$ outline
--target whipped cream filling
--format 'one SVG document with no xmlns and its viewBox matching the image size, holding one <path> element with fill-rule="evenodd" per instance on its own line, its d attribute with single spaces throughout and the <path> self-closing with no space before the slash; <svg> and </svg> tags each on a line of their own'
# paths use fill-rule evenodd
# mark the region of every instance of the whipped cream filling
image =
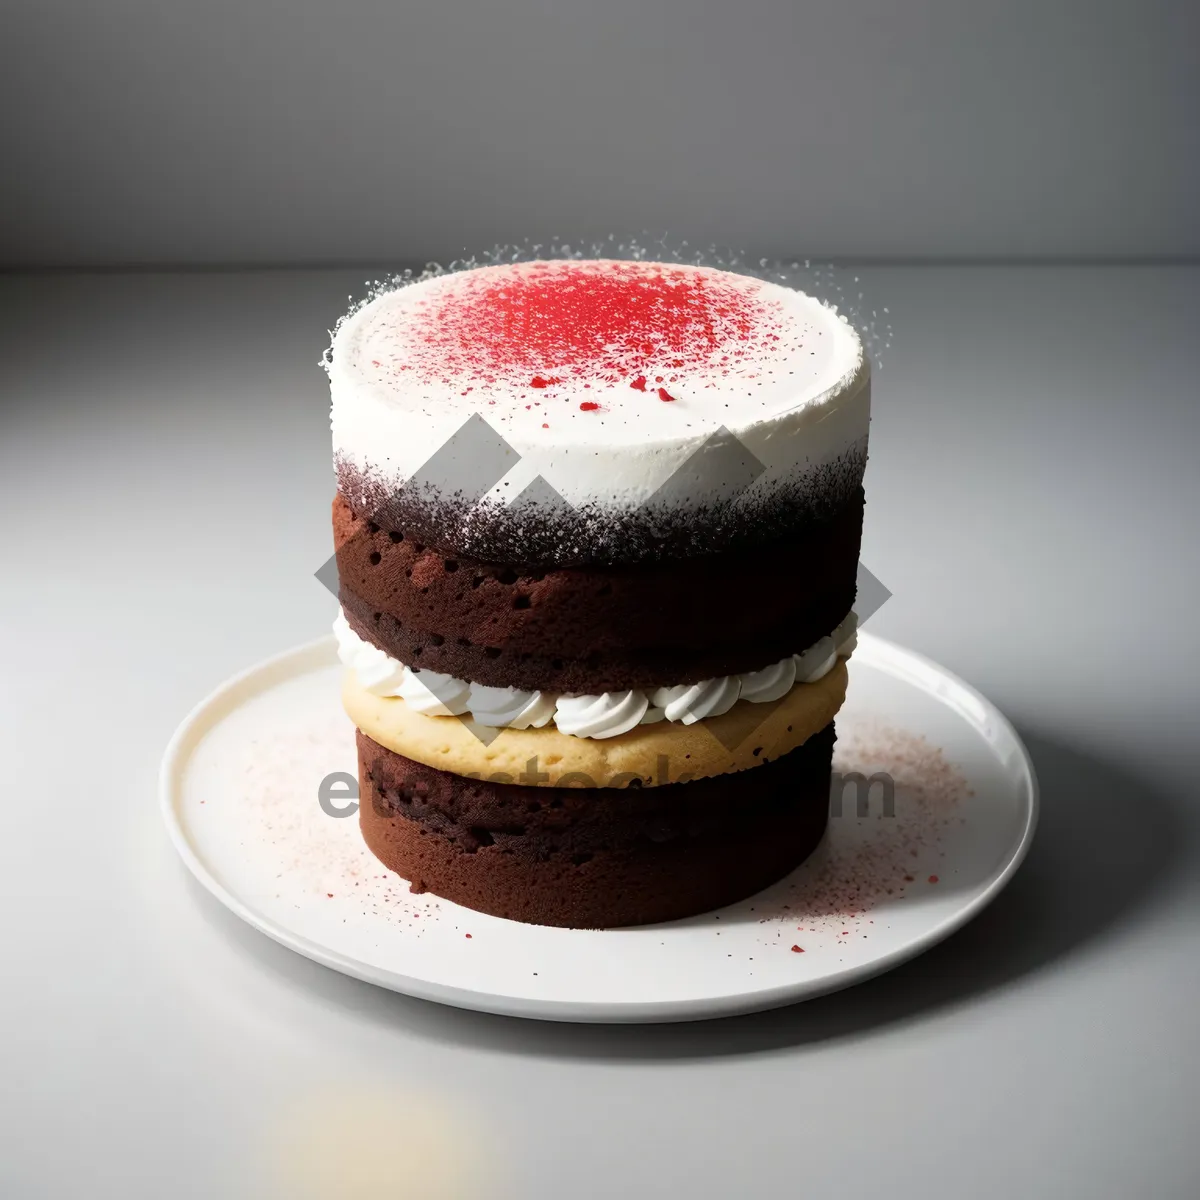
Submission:
<svg viewBox="0 0 1200 1200">
<path fill-rule="evenodd" d="M 664 720 L 688 724 L 725 713 L 740 699 L 759 704 L 777 700 L 798 684 L 814 683 L 829 673 L 840 658 L 848 657 L 857 646 L 857 616 L 853 611 L 831 632 L 806 650 L 756 671 L 649 690 L 634 689 L 591 695 L 562 694 L 481 685 L 429 670 L 408 667 L 357 635 L 340 611 L 333 625 L 340 661 L 355 672 L 361 686 L 377 696 L 400 697 L 417 712 L 430 716 L 469 716 L 481 726 L 518 729 L 541 728 L 553 721 L 560 732 L 573 736 L 599 739 L 617 736 L 637 726 Z"/>
</svg>

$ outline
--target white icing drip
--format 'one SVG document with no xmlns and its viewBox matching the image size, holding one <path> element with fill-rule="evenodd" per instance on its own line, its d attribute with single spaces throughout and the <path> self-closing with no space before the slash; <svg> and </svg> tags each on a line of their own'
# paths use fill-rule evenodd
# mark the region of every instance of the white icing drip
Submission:
<svg viewBox="0 0 1200 1200">
<path fill-rule="evenodd" d="M 607 692 L 597 696 L 575 696 L 563 695 L 558 697 L 554 721 L 560 731 L 569 735 L 601 739 L 616 736 L 631 729 L 639 723 L 648 709 L 648 701 L 644 692 L 633 690 L 621 692 Z"/>
<path fill-rule="evenodd" d="M 664 709 L 666 720 L 688 724 L 727 712 L 739 699 L 740 685 L 738 677 L 720 677 L 695 683 L 657 689 L 650 695 L 654 704 Z"/>
<path fill-rule="evenodd" d="M 829 673 L 840 658 L 848 657 L 857 644 L 857 617 L 852 611 L 830 636 L 821 639 L 806 651 L 757 671 L 681 685 L 657 688 L 649 693 L 637 689 L 593 695 L 566 695 L 476 684 L 425 669 L 413 671 L 360 637 L 340 612 L 333 625 L 341 663 L 354 670 L 363 687 L 377 695 L 399 697 L 424 716 L 457 716 L 469 712 L 475 721 L 488 727 L 541 728 L 553 720 L 561 732 L 580 737 L 608 738 L 640 725 L 666 720 L 688 724 L 727 712 L 740 699 L 759 704 L 779 699 L 798 683 L 814 683 Z"/>
<path fill-rule="evenodd" d="M 857 647 L 857 635 L 858 619 L 857 614 L 852 610 L 833 632 L 832 637 L 839 657 L 848 657 Z"/>
<path fill-rule="evenodd" d="M 407 668 L 404 680 L 395 694 L 404 699 L 415 711 L 427 716 L 458 716 L 468 711 L 470 693 L 472 685 L 447 675 L 422 669 L 418 672 Z"/>
<path fill-rule="evenodd" d="M 758 671 L 745 673 L 739 676 L 740 686 L 740 698 L 757 703 L 768 702 L 778 699 L 791 690 L 796 680 L 796 663 L 793 656 Z"/>
<path fill-rule="evenodd" d="M 397 696 L 408 669 L 382 650 L 361 638 L 351 628 L 340 611 L 334 625 L 334 632 L 337 639 L 339 659 L 344 665 L 354 670 L 360 683 L 367 691 L 379 696 Z"/>
<path fill-rule="evenodd" d="M 832 637 L 824 637 L 802 654 L 794 656 L 797 676 L 800 682 L 807 683 L 817 682 L 832 670 L 838 659 L 838 653 Z"/>
<path fill-rule="evenodd" d="M 520 729 L 544 727 L 555 715 L 555 698 L 543 692 L 470 684 L 468 705 L 473 719 L 482 725 Z"/>
</svg>

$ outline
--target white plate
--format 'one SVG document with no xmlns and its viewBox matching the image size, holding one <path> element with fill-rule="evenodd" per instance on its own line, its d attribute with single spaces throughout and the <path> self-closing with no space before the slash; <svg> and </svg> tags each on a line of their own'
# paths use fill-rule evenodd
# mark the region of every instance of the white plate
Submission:
<svg viewBox="0 0 1200 1200">
<path fill-rule="evenodd" d="M 526 925 L 486 916 L 428 895 L 414 895 L 371 856 L 360 841 L 357 818 L 329 816 L 317 799 L 321 780 L 333 772 L 355 773 L 353 730 L 339 702 L 340 669 L 331 636 L 282 654 L 230 680 L 186 718 L 167 749 L 161 772 L 161 806 L 173 842 L 193 874 L 230 910 L 281 944 L 348 975 L 413 996 L 493 1013 L 566 1021 L 647 1022 L 698 1019 L 771 1008 L 832 991 L 885 971 L 943 939 L 979 912 L 1008 882 L 1028 849 L 1036 821 L 1037 788 L 1027 753 L 1008 721 L 976 691 L 916 653 L 863 633 L 852 661 L 849 698 L 838 718 L 838 770 L 884 771 L 894 779 L 894 816 L 885 813 L 885 780 L 872 785 L 867 815 L 860 819 L 851 786 L 819 852 L 793 875 L 747 901 L 688 920 L 621 930 L 585 931 Z M 345 788 L 335 788 L 330 807 L 343 807 Z"/>
</svg>

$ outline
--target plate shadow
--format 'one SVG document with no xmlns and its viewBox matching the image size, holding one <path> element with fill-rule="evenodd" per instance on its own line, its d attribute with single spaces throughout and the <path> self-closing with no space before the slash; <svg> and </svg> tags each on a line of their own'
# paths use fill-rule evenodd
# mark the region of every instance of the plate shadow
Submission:
<svg viewBox="0 0 1200 1200">
<path fill-rule="evenodd" d="M 1194 856 L 1185 821 L 1166 793 L 1111 762 L 1032 732 L 1020 731 L 1034 762 L 1041 793 L 1041 819 L 1028 857 L 1006 890 L 977 918 L 941 944 L 889 973 L 839 992 L 767 1012 L 697 1022 L 654 1025 L 592 1025 L 549 1022 L 469 1012 L 407 997 L 348 978 L 291 952 L 245 925 L 194 884 L 209 920 L 268 971 L 378 1025 L 480 1050 L 566 1059 L 622 1061 L 684 1060 L 757 1053 L 859 1036 L 975 1000 L 1031 976 L 1087 946 L 1149 906 Z"/>
</svg>

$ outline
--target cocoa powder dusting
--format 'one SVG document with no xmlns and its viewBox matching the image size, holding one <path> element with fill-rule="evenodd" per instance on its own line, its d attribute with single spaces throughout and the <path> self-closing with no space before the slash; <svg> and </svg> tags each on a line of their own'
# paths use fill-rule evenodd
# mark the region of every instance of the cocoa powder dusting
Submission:
<svg viewBox="0 0 1200 1200">
<path fill-rule="evenodd" d="M 867 816 L 858 817 L 852 788 L 844 792 L 840 817 L 835 806 L 827 839 L 807 863 L 770 893 L 771 902 L 757 901 L 758 912 L 769 911 L 760 924 L 778 926 L 774 936 L 788 944 L 788 932 L 822 933 L 839 945 L 868 936 L 882 905 L 900 902 L 939 882 L 940 875 L 929 870 L 942 864 L 947 836 L 964 823 L 964 803 L 972 794 L 966 779 L 941 750 L 920 735 L 882 724 L 864 723 L 840 728 L 832 767 L 843 778 L 855 770 L 868 777 L 877 772 L 887 773 L 894 782 L 894 815 L 886 816 L 879 783 L 871 793 Z"/>
</svg>

